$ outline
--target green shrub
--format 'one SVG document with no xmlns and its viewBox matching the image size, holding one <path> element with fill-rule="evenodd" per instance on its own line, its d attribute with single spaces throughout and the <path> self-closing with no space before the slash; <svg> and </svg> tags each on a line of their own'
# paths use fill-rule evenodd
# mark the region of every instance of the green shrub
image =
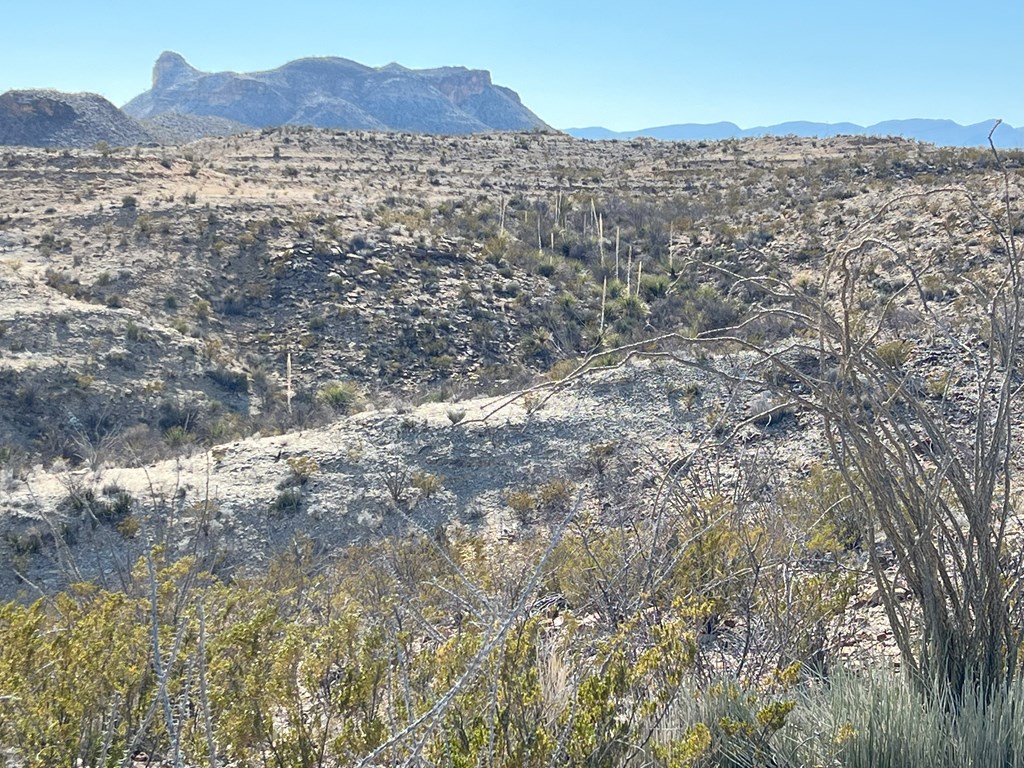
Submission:
<svg viewBox="0 0 1024 768">
<path fill-rule="evenodd" d="M 362 397 L 360 389 L 354 382 L 344 381 L 327 384 L 318 391 L 317 396 L 318 400 L 336 412 L 344 414 L 349 414 L 356 411 Z"/>
<path fill-rule="evenodd" d="M 165 441 L 170 448 L 179 448 L 193 442 L 194 437 L 186 426 L 178 425 L 173 425 L 166 429 L 163 436 Z"/>
<path fill-rule="evenodd" d="M 93 523 L 116 525 L 132 514 L 136 502 L 131 494 L 115 485 L 108 485 L 99 496 L 93 488 L 73 488 L 61 505 L 66 510 L 76 515 L 84 515 L 89 517 Z"/>
<path fill-rule="evenodd" d="M 934 766 L 944 768 L 972 768 L 976 766 L 1015 766 L 1024 764 L 1024 731 L 1020 727 L 1020 713 L 1024 697 L 1024 686 L 1020 679 L 987 700 L 971 691 L 962 701 L 958 712 L 950 711 L 948 694 L 925 698 L 913 682 L 896 673 L 867 671 L 856 675 L 842 671 L 830 680 L 806 684 L 793 690 L 796 706 L 786 725 L 772 742 L 778 765 L 838 765 L 855 768 Z"/>
<path fill-rule="evenodd" d="M 645 302 L 650 303 L 666 296 L 671 281 L 667 275 L 644 275 L 640 283 L 640 292 L 641 296 Z"/>
<path fill-rule="evenodd" d="M 281 491 L 271 504 L 269 510 L 272 516 L 280 517 L 293 515 L 300 511 L 302 503 L 302 492 L 297 488 L 289 488 Z"/>
<path fill-rule="evenodd" d="M 898 369 L 904 367 L 909 360 L 914 348 L 913 343 L 903 340 L 895 340 L 882 343 L 875 347 L 875 352 L 881 361 L 887 366 L 894 369 Z"/>
<path fill-rule="evenodd" d="M 309 456 L 299 456 L 297 457 L 291 457 L 287 459 L 289 470 L 288 476 L 278 484 L 278 490 L 301 487 L 307 485 L 312 478 L 320 472 L 320 468 L 316 460 Z"/>
<path fill-rule="evenodd" d="M 520 524 L 526 525 L 532 522 L 537 509 L 537 502 L 533 494 L 523 490 L 506 491 L 505 500 L 507 504 Z"/>
</svg>

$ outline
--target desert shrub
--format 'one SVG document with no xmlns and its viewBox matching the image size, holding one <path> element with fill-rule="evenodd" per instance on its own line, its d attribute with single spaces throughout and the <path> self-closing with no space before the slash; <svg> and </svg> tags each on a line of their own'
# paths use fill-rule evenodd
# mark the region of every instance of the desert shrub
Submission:
<svg viewBox="0 0 1024 768">
<path fill-rule="evenodd" d="M 135 371 L 135 357 L 125 351 L 119 349 L 115 349 L 107 353 L 105 358 L 109 365 L 128 371 Z"/>
<path fill-rule="evenodd" d="M 16 746 L 30 767 L 81 762 L 94 765 L 112 754 L 119 760 L 125 750 L 130 730 L 138 726 L 155 692 L 152 676 L 139 673 L 148 668 L 145 622 L 137 622 L 136 602 L 122 594 L 86 591 L 82 596 L 62 595 L 49 604 L 41 600 L 29 607 L 12 603 L 0 607 L 0 633 L 5 639 L 0 645 L 0 688 L 7 694 L 0 698 L 0 743 Z M 34 631 L 55 626 L 58 616 L 63 630 L 30 639 Z M 118 701 L 116 717 L 111 715 L 111 703 Z"/>
<path fill-rule="evenodd" d="M 537 508 L 537 502 L 533 494 L 524 490 L 512 490 L 505 493 L 505 499 L 506 503 L 512 511 L 517 521 L 522 525 L 526 525 L 532 522 Z"/>
<path fill-rule="evenodd" d="M 249 382 L 247 374 L 241 371 L 234 371 L 222 366 L 217 366 L 206 371 L 207 376 L 222 388 L 232 393 L 247 393 L 249 388 Z"/>
<path fill-rule="evenodd" d="M 308 484 L 310 480 L 320 472 L 320 468 L 317 462 L 311 456 L 300 456 L 287 458 L 289 470 L 287 477 L 278 484 L 278 490 L 302 487 Z"/>
<path fill-rule="evenodd" d="M 243 437 L 251 431 L 251 425 L 247 419 L 238 413 L 229 412 L 215 414 L 211 413 L 209 418 L 204 420 L 200 426 L 199 433 L 201 437 L 201 442 L 206 445 L 212 445 Z"/>
<path fill-rule="evenodd" d="M 875 352 L 879 359 L 888 367 L 896 369 L 903 368 L 909 360 L 914 348 L 911 342 L 903 340 L 895 340 L 882 343 L 875 347 Z"/>
<path fill-rule="evenodd" d="M 196 299 L 193 303 L 191 308 L 194 315 L 198 320 L 207 320 L 210 318 L 212 311 L 212 305 L 207 299 Z"/>
<path fill-rule="evenodd" d="M 160 551 L 152 553 L 152 587 L 146 562 L 138 564 L 123 593 L 90 589 L 28 606 L 0 606 L 0 743 L 14 745 L 32 768 L 76 759 L 121 761 L 139 743 L 190 764 L 216 760 L 258 765 L 374 762 L 382 749 L 402 761 L 416 753 L 458 765 L 492 759 L 508 764 L 618 765 L 641 751 L 652 764 L 674 764 L 682 753 L 707 765 L 729 765 L 726 756 L 778 756 L 776 741 L 798 714 L 787 691 L 741 688 L 734 683 L 698 690 L 699 641 L 709 609 L 682 576 L 673 582 L 683 590 L 652 599 L 642 588 L 647 562 L 635 569 L 636 581 L 622 578 L 621 569 L 639 554 L 623 531 L 581 522 L 547 560 L 542 536 L 507 545 L 498 564 L 482 539 L 454 532 L 350 546 L 332 565 L 315 564 L 310 543 L 298 542 L 263 574 L 222 582 L 200 571 L 192 559 L 164 565 Z M 620 589 L 624 597 L 632 588 L 633 611 L 621 611 L 608 624 L 591 621 L 600 590 Z M 301 508 L 301 487 L 285 488 L 269 510 L 275 516 L 292 515 Z M 95 672 L 90 650 L 104 642 L 116 650 Z M 164 684 L 181 716 L 161 717 Z M 155 625 L 165 683 L 153 670 Z M 498 620 L 489 619 L 496 605 L 509 605 Z M 414 726 L 413 719 L 430 711 L 429 720 Z M 408 625 L 423 626 L 425 633 L 406 632 Z"/>
<path fill-rule="evenodd" d="M 443 487 L 443 479 L 437 475 L 425 472 L 415 471 L 411 474 L 410 481 L 411 486 L 419 491 L 422 497 L 428 499 L 440 491 Z"/>
<path fill-rule="evenodd" d="M 3 535 L 3 540 L 11 549 L 15 557 L 42 552 L 45 546 L 52 544 L 54 539 L 53 534 L 40 525 L 32 525 L 21 531 L 6 531 Z"/>
<path fill-rule="evenodd" d="M 816 464 L 810 470 L 806 476 L 792 483 L 783 494 L 781 501 L 782 506 L 798 525 L 807 531 L 806 546 L 811 553 L 835 554 L 847 550 L 858 550 L 863 542 L 864 521 L 850 496 L 842 476 L 838 471 Z"/>
<path fill-rule="evenodd" d="M 135 500 L 131 494 L 115 485 L 104 487 L 100 495 L 92 488 L 72 487 L 60 506 L 75 515 L 86 516 L 95 524 L 116 525 L 131 514 L 135 505 Z"/>
<path fill-rule="evenodd" d="M 195 437 L 186 426 L 180 425 L 174 425 L 167 428 L 164 432 L 164 440 L 169 447 L 175 449 L 180 448 L 193 442 Z"/>
<path fill-rule="evenodd" d="M 564 516 L 572 502 L 575 489 L 574 485 L 568 480 L 557 478 L 541 485 L 536 491 L 536 508 L 538 513 L 547 517 L 553 517 Z"/>
<path fill-rule="evenodd" d="M 645 302 L 649 304 L 658 299 L 664 298 L 667 294 L 670 283 L 670 278 L 666 275 L 644 275 L 640 283 L 639 291 L 642 298 Z"/>
<path fill-rule="evenodd" d="M 336 412 L 348 415 L 356 410 L 361 398 L 361 392 L 359 386 L 353 382 L 345 381 L 343 382 L 335 382 L 324 386 L 317 393 L 318 400 Z"/>
<path fill-rule="evenodd" d="M 64 271 L 58 271 L 48 267 L 44 275 L 44 280 L 48 286 L 71 298 L 75 298 L 88 300 L 90 294 L 77 278 L 72 278 Z"/>
<path fill-rule="evenodd" d="M 947 396 L 951 388 L 955 383 L 955 377 L 952 372 L 947 370 L 930 377 L 925 381 L 924 388 L 928 396 L 937 399 L 942 399 Z"/>
<path fill-rule="evenodd" d="M 962 702 L 959 714 L 952 713 L 942 698 L 923 697 L 918 686 L 904 675 L 879 671 L 858 673 L 843 672 L 826 681 L 808 681 L 789 690 L 795 706 L 785 725 L 774 737 L 771 744 L 776 764 L 800 766 L 809 765 L 840 765 L 852 768 L 873 768 L 877 766 L 937 766 L 955 768 L 983 765 L 1010 766 L 1024 764 L 1024 739 L 1018 722 L 1023 689 L 1019 680 L 988 702 L 973 693 Z"/>
<path fill-rule="evenodd" d="M 131 321 L 125 325 L 125 333 L 127 340 L 138 343 L 150 341 L 152 337 L 146 329 Z"/>
<path fill-rule="evenodd" d="M 219 313 L 226 316 L 243 316 L 251 307 L 253 302 L 252 297 L 237 291 L 231 290 L 222 295 L 216 304 L 216 308 Z"/>
<path fill-rule="evenodd" d="M 270 505 L 269 511 L 272 516 L 279 517 L 290 516 L 297 513 L 301 510 L 303 498 L 301 489 L 293 487 L 282 490 Z"/>
<path fill-rule="evenodd" d="M 607 306 L 608 317 L 613 320 L 616 331 L 622 334 L 627 335 L 636 328 L 639 323 L 644 320 L 649 311 L 647 304 L 638 296 L 629 294 L 621 296 Z"/>
<path fill-rule="evenodd" d="M 798 702 L 786 685 L 775 691 L 765 691 L 727 678 L 698 689 L 690 685 L 684 686 L 672 705 L 664 722 L 656 732 L 651 750 L 652 755 L 670 765 L 694 765 L 732 768 L 789 764 L 779 760 L 785 749 L 782 735 Z M 785 676 L 792 679 L 792 672 Z"/>
<path fill-rule="evenodd" d="M 520 524 L 527 525 L 539 519 L 548 519 L 565 515 L 571 504 L 575 487 L 571 482 L 560 478 L 556 478 L 539 486 L 533 491 L 518 489 L 505 492 L 505 501 Z"/>
<path fill-rule="evenodd" d="M 581 361 L 577 358 L 571 358 L 569 359 L 561 360 L 552 365 L 547 374 L 552 381 L 560 381 L 580 367 Z"/>
<path fill-rule="evenodd" d="M 930 271 L 937 260 L 925 261 L 909 246 L 902 252 L 871 238 L 831 253 L 821 293 L 813 296 L 771 278 L 763 282 L 780 300 L 761 314 L 800 320 L 795 330 L 828 352 L 815 371 L 802 370 L 793 360 L 779 360 L 772 345 L 749 345 L 760 364 L 752 367 L 758 385 L 791 399 L 800 388 L 799 399 L 821 414 L 826 446 L 860 521 L 865 554 L 903 663 L 921 692 L 954 711 L 973 697 L 999 697 L 1020 675 L 1021 630 L 1017 618 L 1024 603 L 1020 559 L 1006 559 L 1008 531 L 1019 526 L 1019 510 L 1008 489 L 1013 488 L 1020 455 L 1011 436 L 1016 424 L 1013 404 L 1024 325 L 1024 285 L 1016 265 L 1020 255 L 1013 233 L 1010 179 L 1003 175 L 998 184 L 1002 221 L 988 220 L 995 248 L 986 269 L 989 282 L 981 288 L 955 258 L 935 266 L 957 295 L 972 294 L 975 299 L 958 303 L 956 329 L 980 340 L 976 345 L 955 340 L 944 363 L 957 369 L 959 386 L 977 392 L 966 412 L 951 410 L 943 399 L 929 399 L 918 384 L 925 361 L 916 359 L 912 342 L 905 340 L 878 341 L 892 322 L 892 301 L 878 301 L 871 284 L 878 260 L 897 257 L 918 274 Z M 912 282 L 904 293 L 935 327 L 947 327 L 950 321 L 927 296 L 928 287 Z M 913 203 L 950 200 L 963 210 L 973 210 L 980 202 L 965 193 L 943 190 L 911 196 Z M 909 220 L 895 215 L 896 203 L 887 210 L 892 231 L 909 237 Z M 907 584 L 908 607 L 893 584 Z M 889 563 L 895 563 L 896 577 L 888 574 Z"/>
</svg>

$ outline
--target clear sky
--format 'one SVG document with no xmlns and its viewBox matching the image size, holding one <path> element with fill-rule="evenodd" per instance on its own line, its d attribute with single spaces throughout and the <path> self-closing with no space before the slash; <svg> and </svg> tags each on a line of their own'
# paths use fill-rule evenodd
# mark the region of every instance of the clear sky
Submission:
<svg viewBox="0 0 1024 768">
<path fill-rule="evenodd" d="M 198 69 L 248 71 L 273 68 L 301 56 L 335 55 L 376 66 L 394 61 L 412 68 L 452 65 L 489 69 L 496 83 L 513 88 L 540 117 L 557 128 L 599 125 L 618 130 L 685 122 L 733 121 L 744 128 L 793 120 L 868 123 L 901 118 L 948 118 L 964 124 L 1000 117 L 1014 126 L 1024 126 L 1024 0 L 994 0 L 978 3 L 956 0 L 785 0 L 581 2 L 577 0 L 455 1 L 362 0 L 358 2 L 176 0 L 172 2 L 60 0 L 0 0 L 0 89 L 38 87 L 95 91 L 120 105 L 149 87 L 153 62 L 163 49 L 178 51 Z"/>
</svg>

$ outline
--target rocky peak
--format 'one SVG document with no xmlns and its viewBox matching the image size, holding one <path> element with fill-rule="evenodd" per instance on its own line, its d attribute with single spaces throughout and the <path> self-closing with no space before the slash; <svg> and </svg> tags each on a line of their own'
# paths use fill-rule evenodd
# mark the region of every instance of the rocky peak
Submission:
<svg viewBox="0 0 1024 768">
<path fill-rule="evenodd" d="M 470 70 L 459 66 L 431 71 L 430 73 L 434 87 L 455 104 L 461 104 L 471 97 L 479 95 L 492 86 L 491 74 L 486 70 Z"/>
<path fill-rule="evenodd" d="M 163 90 L 180 82 L 194 78 L 199 75 L 199 71 L 192 67 L 180 54 L 166 50 L 158 58 L 153 69 L 152 84 L 153 90 Z"/>
<path fill-rule="evenodd" d="M 207 73 L 194 69 L 178 53 L 164 52 L 153 69 L 153 88 L 124 105 L 125 112 L 138 119 L 151 119 L 166 113 L 220 118 L 252 128 L 296 124 L 339 129 L 386 130 L 448 134 L 496 131 L 522 131 L 547 128 L 546 124 L 525 107 L 513 91 L 494 85 L 488 71 L 454 67 L 418 70 L 394 64 L 376 68 L 338 57 L 309 58 L 293 61 L 273 70 L 246 73 L 224 72 Z"/>
</svg>

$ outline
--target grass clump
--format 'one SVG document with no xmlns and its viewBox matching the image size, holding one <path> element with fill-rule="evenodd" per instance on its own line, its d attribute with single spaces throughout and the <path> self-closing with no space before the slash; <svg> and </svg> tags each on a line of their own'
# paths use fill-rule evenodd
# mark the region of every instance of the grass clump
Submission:
<svg viewBox="0 0 1024 768">
<path fill-rule="evenodd" d="M 895 369 L 903 368 L 907 364 L 914 349 L 913 343 L 905 340 L 892 340 L 894 341 L 884 342 L 880 344 L 875 348 L 875 352 L 883 363 L 890 368 Z"/>
<path fill-rule="evenodd" d="M 318 391 L 317 399 L 336 413 L 345 414 L 350 414 L 358 411 L 362 400 L 362 394 L 358 385 L 353 382 L 345 381 L 327 384 Z"/>
</svg>

